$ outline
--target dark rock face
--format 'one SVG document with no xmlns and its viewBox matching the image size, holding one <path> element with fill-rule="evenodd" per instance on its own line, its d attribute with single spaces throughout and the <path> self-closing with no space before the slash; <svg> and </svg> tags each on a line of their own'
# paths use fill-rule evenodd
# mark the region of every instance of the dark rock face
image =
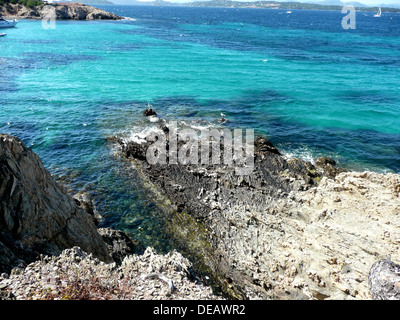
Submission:
<svg viewBox="0 0 400 320">
<path fill-rule="evenodd" d="M 255 147 L 258 153 L 262 154 L 266 153 L 265 154 L 269 152 L 274 154 L 281 155 L 281 154 L 277 148 L 269 141 L 263 137 L 259 136 L 258 136 L 255 141 Z"/>
<path fill-rule="evenodd" d="M 98 231 L 107 245 L 113 259 L 117 264 L 121 264 L 121 263 L 125 257 L 132 254 L 137 254 L 142 253 L 146 250 L 141 244 L 133 242 L 124 232 L 118 230 L 114 230 L 109 228 L 100 228 Z"/>
<path fill-rule="evenodd" d="M 44 167 L 39 157 L 24 145 L 18 138 L 7 135 L 0 135 L 0 272 L 9 272 L 12 267 L 22 262 L 28 263 L 32 261 L 40 254 L 57 255 L 67 248 L 78 246 L 83 250 L 106 262 L 111 261 L 107 246 L 98 232 L 91 216 L 83 209 L 77 203 L 62 187 L 56 183 L 50 174 Z"/>
<path fill-rule="evenodd" d="M 83 192 L 79 192 L 73 196 L 73 198 L 78 206 L 79 206 L 83 209 L 91 216 L 93 221 L 96 226 L 101 222 L 101 216 L 99 216 L 95 209 L 95 207 L 94 203 L 92 199 L 90 199 L 89 195 Z"/>
<path fill-rule="evenodd" d="M 143 115 L 147 117 L 152 116 L 157 116 L 157 114 L 154 109 L 153 110 L 150 106 L 148 109 L 144 110 L 143 114 L 145 114 Z"/>
<path fill-rule="evenodd" d="M 369 280 L 370 292 L 373 299 L 378 300 L 400 300 L 400 265 L 397 264 L 389 260 L 382 260 L 377 262 L 371 267 L 369 275 Z"/>
</svg>

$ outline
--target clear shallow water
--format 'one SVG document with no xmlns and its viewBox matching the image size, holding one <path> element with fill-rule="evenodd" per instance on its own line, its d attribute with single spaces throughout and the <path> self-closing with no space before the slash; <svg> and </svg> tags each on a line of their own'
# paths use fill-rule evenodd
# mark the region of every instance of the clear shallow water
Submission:
<svg viewBox="0 0 400 320">
<path fill-rule="evenodd" d="M 200 125 L 213 125 L 222 111 L 229 119 L 228 126 L 253 129 L 268 136 L 278 147 L 289 155 L 312 159 L 321 155 L 333 156 L 342 165 L 355 169 L 400 172 L 400 14 L 386 14 L 380 19 L 373 18 L 373 13 L 357 13 L 357 29 L 348 31 L 341 29 L 341 12 L 295 11 L 289 15 L 279 10 L 156 7 L 150 6 L 101 6 L 107 10 L 136 19 L 132 21 L 100 22 L 57 21 L 55 30 L 43 29 L 40 21 L 21 21 L 16 29 L 7 29 L 8 36 L 0 39 L 0 132 L 18 136 L 39 155 L 52 173 L 65 178 L 73 190 L 85 189 L 95 196 L 98 209 L 105 219 L 103 224 L 130 231 L 147 245 L 166 248 L 175 246 L 164 232 L 159 210 L 134 175 L 122 167 L 105 139 L 118 133 L 127 134 L 143 129 L 146 125 L 140 115 L 148 102 L 152 103 L 162 118 L 196 122 Z"/>
</svg>

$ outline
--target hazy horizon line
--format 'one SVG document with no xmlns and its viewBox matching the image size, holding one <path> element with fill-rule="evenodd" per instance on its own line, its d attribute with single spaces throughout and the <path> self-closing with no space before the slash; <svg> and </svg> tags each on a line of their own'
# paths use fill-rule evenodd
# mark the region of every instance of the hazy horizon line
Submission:
<svg viewBox="0 0 400 320">
<path fill-rule="evenodd" d="M 374 0 L 367 0 L 369 1 L 363 0 L 360 1 L 356 0 L 347 0 L 345 1 L 337 0 L 343 3 L 352 3 L 356 2 L 366 6 L 384 6 L 395 5 L 400 6 L 400 2 L 396 0 L 389 0 L 381 2 Z M 322 0 L 321 1 L 315 0 L 271 0 L 277 2 L 296 2 L 301 3 L 320 4 L 324 4 L 324 2 L 337 2 L 333 0 L 332 1 Z M 210 1 L 208 0 L 164 0 L 162 1 L 173 3 L 188 3 L 198 1 Z M 131 1 L 128 0 L 109 0 L 115 4 L 121 3 L 127 4 Z M 230 0 L 233 1 L 239 2 L 243 2 L 270 1 L 268 0 Z M 135 0 L 131 2 L 153 2 L 158 0 Z"/>
</svg>

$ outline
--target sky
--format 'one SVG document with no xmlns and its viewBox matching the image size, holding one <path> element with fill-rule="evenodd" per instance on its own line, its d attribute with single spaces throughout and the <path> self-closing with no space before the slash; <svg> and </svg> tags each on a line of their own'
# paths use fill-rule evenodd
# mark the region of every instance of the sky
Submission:
<svg viewBox="0 0 400 320">
<path fill-rule="evenodd" d="M 400 5 L 400 0 L 353 0 L 355 1 L 371 6 L 384 4 L 388 5 L 393 4 Z M 169 2 L 182 3 L 195 1 L 193 0 L 165 0 Z M 320 2 L 317 0 L 298 0 L 295 2 Z M 145 2 L 149 1 L 155 1 L 153 0 L 137 0 Z M 118 0 L 110 0 L 113 2 L 118 4 Z M 344 2 L 351 2 L 352 0 L 341 0 Z M 257 1 L 255 0 L 241 0 L 244 1 Z M 277 1 L 286 1 L 284 0 L 274 0 Z M 130 2 L 125 0 L 124 2 Z M 202 1 L 200 0 L 195 0 L 198 1 Z M 324 0 L 320 0 L 321 2 Z"/>
</svg>

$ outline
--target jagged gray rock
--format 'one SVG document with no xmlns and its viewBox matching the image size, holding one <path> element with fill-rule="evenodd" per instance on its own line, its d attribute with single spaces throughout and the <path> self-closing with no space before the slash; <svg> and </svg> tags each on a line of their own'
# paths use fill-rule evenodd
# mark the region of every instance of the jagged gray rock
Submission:
<svg viewBox="0 0 400 320">
<path fill-rule="evenodd" d="M 97 230 L 90 215 L 76 203 L 74 199 L 66 192 L 64 188 L 55 182 L 51 175 L 44 167 L 39 157 L 34 152 L 27 148 L 21 140 L 15 137 L 0 134 L 0 268 L 0 272 L 7 272 L 14 266 L 23 262 L 32 262 L 40 253 L 57 255 L 67 248 L 79 245 L 83 250 L 92 253 L 96 257 L 104 261 L 112 261 L 106 244 Z"/>
<path fill-rule="evenodd" d="M 335 178 L 335 176 L 342 172 L 347 172 L 349 171 L 343 168 L 337 167 L 337 164 L 335 160 L 331 158 L 327 157 L 319 157 L 315 162 L 315 166 L 320 169 L 323 170 L 325 176 L 332 178 Z"/>
<path fill-rule="evenodd" d="M 370 291 L 373 299 L 378 300 L 400 300 L 400 265 L 397 264 L 389 260 L 384 259 L 375 263 L 371 268 L 369 275 L 369 279 Z"/>
<path fill-rule="evenodd" d="M 44 256 L 24 268 L 14 269 L 10 275 L 0 274 L 0 299 L 14 300 L 41 299 L 74 300 L 78 299 L 95 300 L 178 300 L 186 299 L 195 300 L 223 300 L 220 296 L 214 295 L 211 287 L 206 285 L 191 274 L 192 264 L 179 253 L 175 251 L 164 255 L 158 254 L 153 248 L 149 248 L 141 255 L 130 255 L 125 257 L 119 267 L 114 263 L 104 263 L 77 247 L 65 250 L 58 256 Z"/>
<path fill-rule="evenodd" d="M 138 242 L 132 241 L 130 237 L 122 231 L 118 230 L 114 230 L 110 228 L 101 228 L 97 230 L 107 244 L 110 253 L 115 263 L 120 264 L 126 256 L 136 253 L 140 253 L 144 252 L 145 248 Z"/>
</svg>

